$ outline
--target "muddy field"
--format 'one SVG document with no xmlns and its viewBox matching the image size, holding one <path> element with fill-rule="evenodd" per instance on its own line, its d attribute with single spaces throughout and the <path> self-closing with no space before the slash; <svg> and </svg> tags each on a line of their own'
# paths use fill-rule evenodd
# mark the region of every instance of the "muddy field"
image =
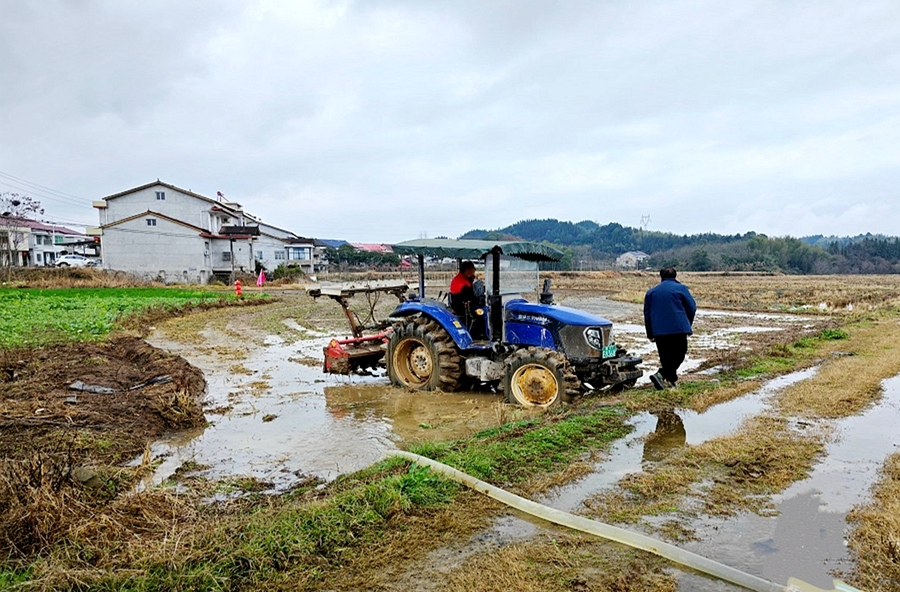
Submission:
<svg viewBox="0 0 900 592">
<path fill-rule="evenodd" d="M 646 532 L 777 583 L 793 575 L 828 590 L 835 575 L 887 591 L 898 581 L 859 570 L 859 543 L 872 537 L 871 490 L 887 457 L 897 452 L 900 417 L 900 357 L 892 349 L 899 332 L 895 308 L 900 292 L 894 278 L 817 278 L 686 275 L 700 306 L 680 389 L 659 395 L 642 379 L 634 390 L 616 394 L 588 393 L 573 409 L 615 405 L 628 411 L 630 433 L 607 449 L 584 455 L 564 470 L 516 488 L 547 505 Z M 330 301 L 314 302 L 298 290 L 284 289 L 276 303 L 250 308 L 210 310 L 145 326 L 146 341 L 122 337 L 102 346 L 75 346 L 3 358 L 5 396 L 0 402 L 0 449 L 9 460 L 30 455 L 57 430 L 66 430 L 71 442 L 90 442 L 70 454 L 77 465 L 131 464 L 135 492 L 200 492 L 199 503 L 240 501 L 247 493 L 279 496 L 367 468 L 393 450 L 463 439 L 500 425 L 538 415 L 506 404 L 494 392 L 414 393 L 390 387 L 384 375 L 337 377 L 321 373 L 321 350 L 330 338 L 347 334 L 338 306 Z M 481 590 L 737 590 L 732 586 L 531 520 L 467 495 L 468 520 L 448 508 L 435 535 L 421 537 L 414 549 L 378 545 L 366 552 L 385 559 L 348 562 L 348 576 L 325 576 L 329 589 L 364 589 Z M 644 359 L 645 376 L 656 369 L 655 350 L 642 333 L 640 297 L 656 280 L 651 274 L 592 274 L 554 274 L 556 302 L 605 316 L 615 322 L 614 340 Z M 73 391 L 75 382 L 116 392 Z M 375 307 L 383 315 L 394 304 L 385 298 Z M 840 330 L 843 336 L 832 341 L 813 338 Z M 322 581 L 299 587 L 318 590 Z"/>
</svg>

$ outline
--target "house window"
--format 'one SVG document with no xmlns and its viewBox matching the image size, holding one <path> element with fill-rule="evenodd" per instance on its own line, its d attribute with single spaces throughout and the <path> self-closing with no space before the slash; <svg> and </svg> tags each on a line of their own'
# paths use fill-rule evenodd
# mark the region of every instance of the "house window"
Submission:
<svg viewBox="0 0 900 592">
<path fill-rule="evenodd" d="M 63 244 L 64 240 L 63 242 L 64 237 L 62 236 L 54 236 L 54 244 L 59 245 Z"/>
<path fill-rule="evenodd" d="M 43 237 L 39 235 L 35 235 L 35 244 L 38 245 L 42 245 L 43 243 Z"/>
<path fill-rule="evenodd" d="M 276 251 L 274 255 L 275 260 L 284 260 L 285 258 L 285 253 L 282 251 Z"/>
<path fill-rule="evenodd" d="M 288 259 L 293 260 L 310 260 L 309 248 L 301 247 L 289 247 L 288 250 Z"/>
<path fill-rule="evenodd" d="M 255 258 L 258 260 L 263 260 L 264 256 L 263 252 L 261 251 L 256 251 L 255 254 Z"/>
<path fill-rule="evenodd" d="M 157 220 L 153 218 L 148 218 L 147 220 L 146 218 L 147 225 L 155 227 L 157 224 Z"/>
<path fill-rule="evenodd" d="M 222 253 L 222 260 L 225 261 L 231 261 L 231 254 L 229 251 L 225 251 L 223 252 Z"/>
<path fill-rule="evenodd" d="M 165 200 L 165 192 L 161 191 L 157 191 L 156 194 L 156 200 L 160 201 Z"/>
</svg>

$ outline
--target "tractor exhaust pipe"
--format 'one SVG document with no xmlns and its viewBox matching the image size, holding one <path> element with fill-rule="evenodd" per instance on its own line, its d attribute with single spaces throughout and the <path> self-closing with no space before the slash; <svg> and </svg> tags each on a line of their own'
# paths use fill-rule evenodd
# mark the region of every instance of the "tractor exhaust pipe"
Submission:
<svg viewBox="0 0 900 592">
<path fill-rule="evenodd" d="M 542 290 L 540 294 L 539 300 L 541 304 L 549 305 L 553 304 L 554 298 L 553 294 L 550 290 L 551 280 L 550 278 L 545 278 L 543 284 Z"/>
</svg>

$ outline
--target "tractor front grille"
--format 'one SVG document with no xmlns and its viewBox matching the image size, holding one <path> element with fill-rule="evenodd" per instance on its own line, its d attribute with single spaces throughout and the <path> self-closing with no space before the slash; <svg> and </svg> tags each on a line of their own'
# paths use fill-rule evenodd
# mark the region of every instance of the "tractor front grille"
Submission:
<svg viewBox="0 0 900 592">
<path fill-rule="evenodd" d="M 602 347 L 606 346 L 611 344 L 611 325 L 590 327 L 568 325 L 560 329 L 559 333 L 563 348 L 566 354 L 570 358 L 598 358 L 602 357 Z M 587 331 L 595 331 L 599 336 L 602 341 L 599 348 L 592 347 L 588 340 Z"/>
</svg>

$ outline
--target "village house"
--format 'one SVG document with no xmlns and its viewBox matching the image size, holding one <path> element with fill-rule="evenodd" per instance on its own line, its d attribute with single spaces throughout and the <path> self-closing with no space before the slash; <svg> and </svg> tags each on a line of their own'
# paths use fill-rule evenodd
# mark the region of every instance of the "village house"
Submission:
<svg viewBox="0 0 900 592">
<path fill-rule="evenodd" d="M 641 251 L 629 251 L 617 257 L 616 262 L 616 266 L 625 269 L 635 269 L 641 266 L 642 262 L 650 257 L 649 255 Z"/>
<path fill-rule="evenodd" d="M 213 277 L 228 281 L 236 272 L 255 273 L 261 268 L 270 272 L 282 264 L 299 266 L 306 274 L 314 271 L 314 243 L 289 231 L 266 223 L 244 211 L 240 203 L 225 200 L 221 193 L 216 200 L 158 180 L 148 184 L 105 197 L 92 205 L 98 209 L 100 226 L 87 232 L 102 237 L 103 269 L 127 271 L 138 276 L 173 283 L 208 283 Z"/>
<path fill-rule="evenodd" d="M 53 266 L 60 255 L 77 253 L 91 257 L 97 256 L 97 247 L 92 238 L 81 232 L 65 227 L 24 218 L 7 218 L 3 219 L 0 225 L 0 258 L 5 264 L 11 260 L 13 266 Z"/>
</svg>

